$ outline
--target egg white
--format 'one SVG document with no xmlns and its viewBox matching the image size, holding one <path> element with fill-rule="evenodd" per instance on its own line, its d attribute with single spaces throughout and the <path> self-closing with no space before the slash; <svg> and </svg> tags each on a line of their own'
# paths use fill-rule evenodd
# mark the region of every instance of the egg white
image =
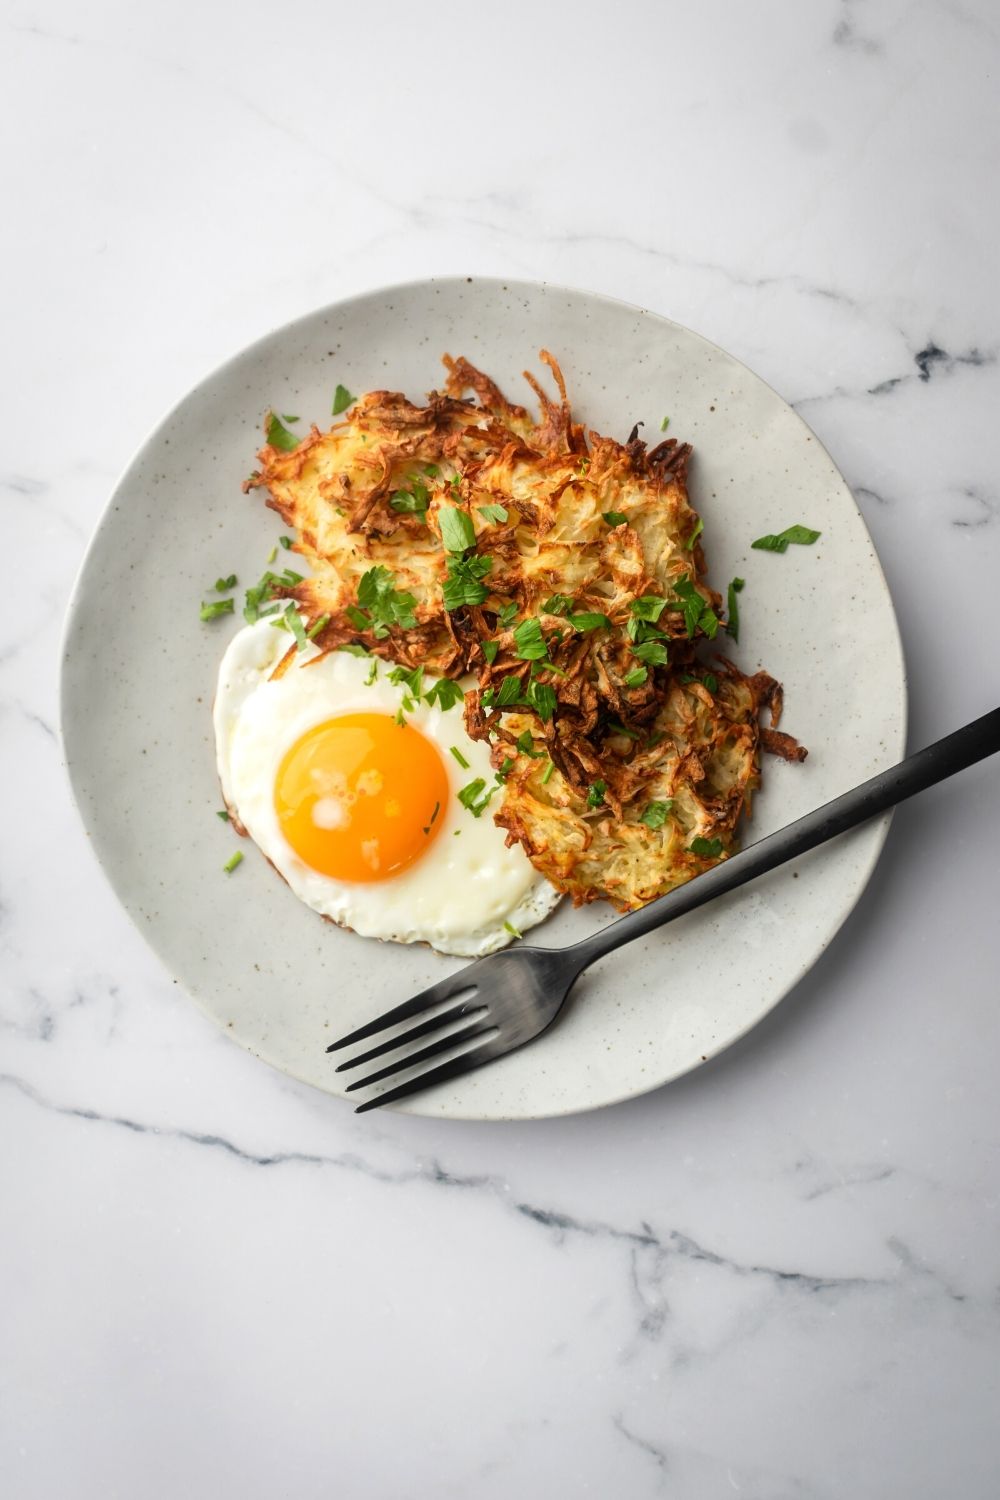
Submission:
<svg viewBox="0 0 1000 1500">
<path fill-rule="evenodd" d="M 494 824 L 489 808 L 477 818 L 458 801 L 458 790 L 476 777 L 495 784 L 487 745 L 466 737 L 461 703 L 445 711 L 422 700 L 406 716 L 407 722 L 436 745 L 449 778 L 450 795 L 440 813 L 441 830 L 424 854 L 400 873 L 380 882 L 352 883 L 335 880 L 307 866 L 284 839 L 274 805 L 275 777 L 284 754 L 308 729 L 331 718 L 354 712 L 398 713 L 407 689 L 388 681 L 389 667 L 379 661 L 375 682 L 365 685 L 373 660 L 337 651 L 310 665 L 319 653 L 311 643 L 278 680 L 269 675 L 290 646 L 290 636 L 266 619 L 241 629 L 229 644 L 220 666 L 214 712 L 218 772 L 226 803 L 298 897 L 317 912 L 365 936 L 405 943 L 426 942 L 442 953 L 474 958 L 506 946 L 515 935 L 541 922 L 559 902 L 559 893 L 535 871 L 520 847 L 506 848 L 504 832 Z M 449 750 L 455 745 L 469 765 L 462 769 Z"/>
</svg>

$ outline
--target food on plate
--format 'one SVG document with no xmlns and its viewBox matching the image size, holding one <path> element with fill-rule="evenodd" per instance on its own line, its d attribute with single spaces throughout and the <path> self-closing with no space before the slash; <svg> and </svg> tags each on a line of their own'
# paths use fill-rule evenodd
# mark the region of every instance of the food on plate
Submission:
<svg viewBox="0 0 1000 1500">
<path fill-rule="evenodd" d="M 643 904 L 728 856 L 759 779 L 762 749 L 799 761 L 806 751 L 780 729 L 781 686 L 764 671 L 748 676 L 718 650 L 720 631 L 736 637 L 738 578 L 729 585 L 728 606 L 706 582 L 701 520 L 689 501 L 686 479 L 691 447 L 669 437 L 648 450 L 635 428 L 625 444 L 585 429 L 573 419 L 559 365 L 543 350 L 559 393 L 555 400 L 528 374 L 541 407 L 537 421 L 466 361 L 446 358 L 447 386 L 419 407 L 397 392 L 373 391 L 359 398 L 327 432 L 314 426 L 300 442 L 269 414 L 259 466 L 248 481 L 298 534 L 294 549 L 311 565 L 311 576 L 268 572 L 247 595 L 248 642 L 279 637 L 259 675 L 277 688 L 322 673 L 352 689 L 337 711 L 360 713 L 386 691 L 384 662 L 400 684 L 408 673 L 429 673 L 444 684 L 463 679 L 464 749 L 473 780 L 493 794 L 477 823 L 507 837 L 511 857 L 545 881 L 532 888 L 533 913 L 550 886 L 579 903 L 604 898 L 623 910 Z M 359 882 L 386 905 L 402 880 L 418 881 L 427 859 L 386 880 Z M 415 688 L 402 706 L 402 723 L 420 728 L 425 700 Z M 463 789 L 454 785 L 447 810 L 465 833 Z M 240 821 L 260 841 L 240 802 L 251 776 L 232 789 Z M 270 793 L 262 748 L 255 777 L 262 806 Z M 272 738 L 270 769 L 289 740 L 284 728 Z M 337 918 L 355 925 L 356 903 L 343 898 Z M 270 628 L 284 622 L 294 639 Z"/>
<path fill-rule="evenodd" d="M 497 788 L 487 744 L 470 741 L 464 730 L 461 694 L 439 689 L 422 675 L 342 652 L 325 653 L 310 641 L 302 652 L 285 650 L 290 637 L 267 617 L 240 630 L 228 645 L 220 668 L 214 711 L 218 771 L 230 818 L 239 831 L 248 833 L 299 898 L 321 914 L 364 935 L 403 942 L 424 941 L 443 952 L 472 957 L 493 951 L 545 917 L 560 897 L 486 814 Z"/>
</svg>

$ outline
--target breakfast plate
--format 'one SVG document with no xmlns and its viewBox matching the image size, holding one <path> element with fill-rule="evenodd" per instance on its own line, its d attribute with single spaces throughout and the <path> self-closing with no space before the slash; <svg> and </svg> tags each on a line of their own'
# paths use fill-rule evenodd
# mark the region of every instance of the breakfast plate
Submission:
<svg viewBox="0 0 1000 1500">
<path fill-rule="evenodd" d="M 375 291 L 311 314 L 259 340 L 200 383 L 160 424 L 121 478 L 89 547 L 69 610 L 62 666 L 62 739 L 74 795 L 96 852 L 121 902 L 169 970 L 206 1012 L 254 1055 L 330 1093 L 343 1090 L 324 1045 L 460 965 L 423 946 L 380 942 L 325 923 L 294 896 L 249 842 L 239 868 L 224 871 L 239 841 L 221 820 L 211 707 L 219 662 L 238 624 L 232 615 L 203 623 L 198 611 L 217 577 L 258 578 L 284 527 L 242 487 L 261 441 L 261 419 L 268 408 L 327 427 L 334 388 L 401 390 L 416 399 L 442 384 L 441 354 L 464 355 L 491 374 L 513 401 L 529 398 L 519 374 L 546 347 L 559 358 L 578 420 L 623 440 L 637 420 L 654 434 L 668 416 L 671 433 L 695 445 L 689 481 L 715 589 L 742 576 L 740 644 L 726 647 L 745 672 L 766 666 L 786 687 L 785 727 L 810 750 L 802 765 L 767 758 L 746 841 L 773 831 L 901 758 L 905 737 L 905 674 L 893 607 L 871 539 L 844 480 L 817 439 L 774 391 L 724 351 L 662 317 L 603 297 L 543 284 L 445 278 Z M 828 945 L 864 889 L 887 833 L 882 819 L 635 944 L 586 975 L 563 1022 L 534 1046 L 405 1103 L 410 1112 L 449 1118 L 535 1119 L 597 1107 L 645 1092 L 696 1067 L 747 1031 L 787 993 Z M 546 947 L 567 945 L 615 917 L 602 903 L 574 910 L 565 902 L 530 939 Z M 776 553 L 751 548 L 754 539 L 798 522 L 821 533 L 814 545 Z"/>
</svg>

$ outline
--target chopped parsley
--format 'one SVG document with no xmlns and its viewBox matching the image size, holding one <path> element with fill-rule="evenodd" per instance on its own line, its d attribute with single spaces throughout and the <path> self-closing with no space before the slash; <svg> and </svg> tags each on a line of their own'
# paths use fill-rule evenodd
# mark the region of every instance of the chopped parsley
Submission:
<svg viewBox="0 0 1000 1500">
<path fill-rule="evenodd" d="M 612 628 L 612 623 L 608 616 L 600 612 L 584 612 L 568 615 L 569 622 L 577 631 L 588 632 L 601 628 L 608 629 Z"/>
<path fill-rule="evenodd" d="M 239 849 L 233 853 L 228 861 L 222 867 L 224 872 L 228 874 L 232 873 L 243 860 L 244 856 Z"/>
<path fill-rule="evenodd" d="M 353 404 L 357 398 L 343 385 L 338 383 L 335 392 L 332 405 L 332 414 L 336 416 L 341 414 Z"/>
<path fill-rule="evenodd" d="M 521 695 L 521 688 L 520 679 L 514 675 L 506 675 L 503 680 L 495 701 L 498 708 L 507 707 L 517 702 Z"/>
<path fill-rule="evenodd" d="M 544 751 L 534 749 L 534 741 L 530 730 L 526 730 L 519 735 L 516 744 L 519 751 L 531 758 L 540 758 L 544 755 Z"/>
<path fill-rule="evenodd" d="M 639 687 L 647 680 L 648 674 L 648 670 L 646 666 L 640 666 L 628 672 L 623 679 L 624 684 L 627 688 L 632 689 Z"/>
<path fill-rule="evenodd" d="M 516 601 L 510 601 L 501 607 L 498 613 L 498 621 L 501 627 L 505 629 L 510 627 L 517 615 L 518 609 L 518 605 Z"/>
<path fill-rule="evenodd" d="M 394 512 L 401 513 L 421 514 L 427 511 L 429 503 L 429 492 L 426 486 L 417 478 L 412 478 L 410 490 L 397 490 L 390 496 L 390 507 Z"/>
<path fill-rule="evenodd" d="M 489 591 L 482 581 L 492 569 L 493 561 L 491 557 L 476 554 L 466 557 L 452 555 L 448 560 L 448 575 L 441 590 L 446 610 L 453 612 L 464 606 L 473 606 L 482 604 L 488 596 Z"/>
<path fill-rule="evenodd" d="M 503 505 L 495 504 L 490 504 L 476 507 L 486 521 L 492 524 L 503 524 L 508 520 L 509 512 Z"/>
<path fill-rule="evenodd" d="M 358 586 L 357 600 L 360 607 L 349 606 L 345 612 L 356 628 L 364 630 L 370 629 L 378 640 L 389 635 L 389 628 L 394 625 L 404 629 L 413 629 L 416 625 L 415 607 L 417 602 L 413 594 L 396 590 L 394 574 L 382 565 L 378 565 L 363 574 Z"/>
<path fill-rule="evenodd" d="M 216 817 L 225 822 L 230 822 L 230 815 L 227 809 L 216 811 Z"/>
<path fill-rule="evenodd" d="M 499 650 L 499 643 L 495 641 L 483 641 L 481 645 L 482 652 L 488 664 L 492 665 L 495 660 Z"/>
<path fill-rule="evenodd" d="M 699 836 L 691 840 L 689 851 L 706 858 L 715 858 L 721 855 L 723 847 L 721 838 L 708 839 Z"/>
<path fill-rule="evenodd" d="M 521 932 L 508 920 L 505 920 L 503 925 L 505 930 L 514 937 L 520 939 L 522 936 Z"/>
<path fill-rule="evenodd" d="M 461 751 L 454 745 L 449 747 L 451 753 L 462 769 L 470 769 L 470 764 Z"/>
<path fill-rule="evenodd" d="M 505 781 L 511 770 L 513 770 L 516 764 L 515 760 L 509 757 L 505 757 L 497 774 L 497 780 Z"/>
<path fill-rule="evenodd" d="M 236 587 L 237 581 L 237 575 L 231 574 L 226 578 L 220 578 L 216 580 L 215 586 L 216 592 L 223 593 Z"/>
<path fill-rule="evenodd" d="M 458 794 L 459 802 L 478 819 L 486 808 L 497 790 L 496 786 L 487 788 L 487 784 L 484 778 L 478 777 L 459 790 Z"/>
<path fill-rule="evenodd" d="M 463 689 L 451 679 L 441 678 L 435 682 L 424 695 L 425 701 L 432 705 L 436 702 L 443 713 L 464 699 Z"/>
<path fill-rule="evenodd" d="M 423 669 L 419 666 L 409 670 L 396 665 L 389 673 L 389 680 L 393 685 L 404 686 L 414 699 L 418 699 L 422 696 L 423 688 Z M 415 705 L 411 703 L 407 711 L 411 711 Z"/>
<path fill-rule="evenodd" d="M 302 575 L 285 568 L 280 575 L 270 571 L 265 571 L 258 583 L 246 590 L 244 616 L 248 623 L 254 623 L 259 619 L 276 612 L 278 604 L 270 604 L 279 588 L 289 588 L 302 581 Z"/>
<path fill-rule="evenodd" d="M 291 451 L 299 445 L 301 439 L 287 429 L 277 414 L 273 412 L 269 412 L 266 433 L 267 443 L 281 451 L 287 452 Z"/>
<path fill-rule="evenodd" d="M 668 661 L 668 648 L 661 639 L 650 639 L 633 645 L 633 654 L 640 660 L 651 666 L 659 666 L 666 665 Z"/>
<path fill-rule="evenodd" d="M 547 614 L 566 615 L 573 603 L 570 597 L 560 593 L 555 593 L 541 605 L 542 612 Z"/>
<path fill-rule="evenodd" d="M 515 653 L 522 660 L 536 661 L 547 658 L 548 650 L 538 619 L 534 617 L 527 617 L 514 628 L 513 634 Z"/>
<path fill-rule="evenodd" d="M 691 534 L 685 544 L 686 550 L 691 551 L 698 537 L 704 529 L 704 524 L 703 519 L 699 517 Z"/>
<path fill-rule="evenodd" d="M 718 681 L 715 675 L 711 673 L 706 673 L 703 679 L 703 684 L 709 692 L 713 694 L 718 691 Z"/>
<path fill-rule="evenodd" d="M 453 507 L 442 507 L 438 513 L 438 518 L 443 545 L 448 552 L 461 554 L 475 545 L 475 532 L 473 522 L 467 512 Z"/>
<path fill-rule="evenodd" d="M 644 595 L 632 600 L 630 607 L 631 613 L 637 620 L 656 623 L 667 604 L 666 599 L 655 595 Z"/>
<path fill-rule="evenodd" d="M 673 585 L 675 593 L 679 596 L 679 601 L 671 604 L 671 609 L 679 609 L 683 612 L 687 637 L 692 638 L 700 628 L 709 639 L 714 639 L 720 623 L 714 611 L 689 578 L 675 580 Z"/>
<path fill-rule="evenodd" d="M 335 649 L 359 657 L 368 657 L 370 654 L 366 647 L 358 643 L 351 642 L 349 643 L 343 643 Z"/>
<path fill-rule="evenodd" d="M 433 478 L 439 477 L 439 467 L 435 464 L 432 463 L 423 465 L 423 471 L 426 476 Z"/>
<path fill-rule="evenodd" d="M 797 523 L 776 534 L 767 534 L 750 543 L 753 549 L 782 553 L 786 552 L 789 544 L 812 545 L 822 533 Z"/>
<path fill-rule="evenodd" d="M 744 587 L 746 582 L 741 578 L 735 576 L 728 586 L 727 603 L 727 616 L 726 631 L 734 641 L 739 641 L 739 610 L 737 597 Z"/>
<path fill-rule="evenodd" d="M 280 625 L 291 633 L 295 639 L 296 649 L 300 652 L 305 649 L 308 643 L 304 627 L 295 604 L 290 602 L 286 607 L 281 618 L 272 622 L 273 625 Z"/>
<path fill-rule="evenodd" d="M 662 828 L 666 821 L 669 812 L 673 805 L 673 799 L 662 801 L 649 801 L 638 820 L 654 831 Z"/>
<path fill-rule="evenodd" d="M 532 680 L 529 684 L 525 695 L 528 703 L 535 710 L 542 722 L 547 722 L 552 719 L 557 705 L 557 696 L 553 688 L 536 680 Z"/>
<path fill-rule="evenodd" d="M 201 604 L 200 611 L 200 620 L 205 622 L 234 612 L 234 600 L 230 598 Z"/>
<path fill-rule="evenodd" d="M 612 528 L 616 528 L 627 522 L 627 514 L 615 511 L 602 512 L 602 519 Z"/>
<path fill-rule="evenodd" d="M 588 808 L 594 809 L 600 806 L 604 803 L 606 790 L 606 783 L 602 780 L 598 780 L 593 783 L 589 787 L 586 801 Z"/>
<path fill-rule="evenodd" d="M 281 547 L 286 550 L 290 550 L 293 545 L 293 540 L 285 535 L 281 535 L 278 540 Z"/>
</svg>

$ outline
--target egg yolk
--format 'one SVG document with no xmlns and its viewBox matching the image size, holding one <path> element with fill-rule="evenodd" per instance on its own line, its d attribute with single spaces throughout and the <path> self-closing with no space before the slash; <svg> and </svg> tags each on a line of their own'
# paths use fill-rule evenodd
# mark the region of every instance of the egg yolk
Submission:
<svg viewBox="0 0 1000 1500">
<path fill-rule="evenodd" d="M 449 790 L 448 775 L 437 748 L 416 729 L 385 714 L 357 713 L 333 718 L 314 726 L 291 746 L 280 763 L 274 787 L 274 804 L 284 837 L 298 856 L 313 870 L 345 882 L 375 882 L 389 879 L 423 856 L 440 831 Z"/>
</svg>

